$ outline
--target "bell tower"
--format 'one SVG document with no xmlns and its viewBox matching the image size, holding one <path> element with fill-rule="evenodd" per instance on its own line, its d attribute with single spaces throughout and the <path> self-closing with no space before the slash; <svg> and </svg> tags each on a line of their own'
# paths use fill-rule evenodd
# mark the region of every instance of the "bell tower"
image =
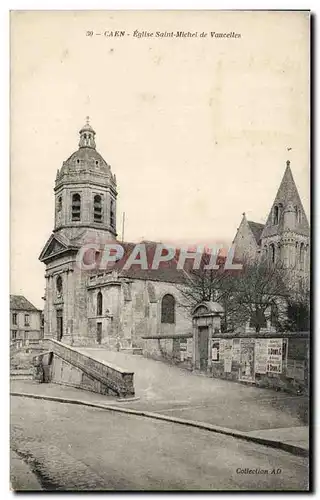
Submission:
<svg viewBox="0 0 320 500">
<path fill-rule="evenodd" d="M 87 291 L 88 285 L 88 272 L 82 265 L 78 257 L 85 245 L 94 243 L 102 246 L 105 242 L 116 238 L 116 206 L 117 194 L 116 177 L 112 174 L 110 166 L 96 149 L 96 134 L 87 117 L 85 125 L 80 129 L 78 149 L 65 161 L 57 172 L 54 189 L 55 207 L 54 228 L 38 259 L 46 265 L 45 277 L 46 281 L 44 315 L 44 337 L 56 339 L 69 344 L 84 342 L 88 343 Z"/>
<path fill-rule="evenodd" d="M 309 224 L 293 177 L 289 159 L 286 163 L 286 169 L 266 223 L 261 235 L 261 241 L 262 255 L 267 255 L 274 262 L 280 262 L 291 271 L 291 275 L 296 279 L 306 280 L 309 275 L 310 235 Z"/>
<path fill-rule="evenodd" d="M 85 124 L 80 130 L 79 148 L 66 160 L 57 172 L 54 190 L 55 196 L 55 217 L 54 232 L 65 236 L 69 238 L 73 238 L 90 231 L 90 234 L 97 233 L 105 239 L 116 238 L 116 201 L 117 197 L 116 178 L 112 173 L 110 166 L 97 151 L 95 140 L 96 133 L 89 122 L 88 116 Z"/>
</svg>

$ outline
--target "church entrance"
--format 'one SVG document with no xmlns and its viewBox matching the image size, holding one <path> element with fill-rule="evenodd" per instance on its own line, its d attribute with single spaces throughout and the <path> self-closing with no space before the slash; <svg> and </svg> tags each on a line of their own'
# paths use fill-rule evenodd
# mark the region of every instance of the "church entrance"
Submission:
<svg viewBox="0 0 320 500">
<path fill-rule="evenodd" d="M 63 311 L 62 309 L 58 309 L 56 312 L 57 328 L 57 340 L 60 341 L 61 341 L 63 334 Z"/>
<path fill-rule="evenodd" d="M 199 348 L 200 366 L 200 370 L 202 371 L 206 371 L 208 367 L 208 348 L 209 330 L 207 326 L 202 326 L 200 327 L 199 328 Z"/>
<path fill-rule="evenodd" d="M 100 344 L 101 344 L 102 336 L 102 324 L 103 323 L 99 322 L 97 324 L 97 333 L 96 331 L 97 339 L 97 343 Z"/>
</svg>

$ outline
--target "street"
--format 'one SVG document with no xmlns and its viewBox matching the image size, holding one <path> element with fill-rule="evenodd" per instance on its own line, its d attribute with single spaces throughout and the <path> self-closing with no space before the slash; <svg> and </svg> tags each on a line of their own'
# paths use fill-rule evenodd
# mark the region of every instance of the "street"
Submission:
<svg viewBox="0 0 320 500">
<path fill-rule="evenodd" d="M 11 397 L 11 447 L 14 453 L 24 460 L 35 474 L 45 490 L 159 490 L 308 490 L 308 460 L 282 451 L 210 432 L 181 425 L 80 406 L 15 397 Z M 11 470 L 12 486 L 15 490 L 14 470 Z M 250 468 L 256 472 L 249 473 Z"/>
</svg>

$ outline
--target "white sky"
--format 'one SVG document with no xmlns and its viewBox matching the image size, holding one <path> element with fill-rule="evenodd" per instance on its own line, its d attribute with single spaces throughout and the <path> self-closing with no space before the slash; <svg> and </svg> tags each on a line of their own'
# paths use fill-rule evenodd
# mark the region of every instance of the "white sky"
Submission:
<svg viewBox="0 0 320 500">
<path fill-rule="evenodd" d="M 143 239 L 194 243 L 232 240 L 244 210 L 250 220 L 265 222 L 283 174 L 287 157 L 291 159 L 292 170 L 305 210 L 309 214 L 309 24 L 307 12 L 42 12 L 14 13 L 12 17 L 11 62 L 11 293 L 22 293 L 38 307 L 43 307 L 44 266 L 37 258 L 53 228 L 54 186 L 56 171 L 78 146 L 78 131 L 89 114 L 96 133 L 97 149 L 111 166 L 118 183 L 118 232 L 121 233 L 121 213 L 126 212 L 125 240 Z M 233 31 L 241 33 L 241 39 L 149 39 L 85 37 L 87 29 L 102 32 L 110 29 L 164 31 Z M 289 154 L 286 147 L 294 148 Z"/>
</svg>

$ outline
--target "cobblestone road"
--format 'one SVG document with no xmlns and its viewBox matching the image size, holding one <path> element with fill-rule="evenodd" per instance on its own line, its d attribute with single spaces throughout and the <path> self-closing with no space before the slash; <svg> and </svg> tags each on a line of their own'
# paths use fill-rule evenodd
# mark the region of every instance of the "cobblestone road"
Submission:
<svg viewBox="0 0 320 500">
<path fill-rule="evenodd" d="M 293 456 L 288 453 L 224 436 L 165 422 L 154 421 L 140 417 L 123 415 L 96 409 L 59 403 L 12 397 L 11 402 L 11 448 L 28 463 L 45 490 L 78 490 L 82 491 L 97 490 L 241 490 L 306 490 L 308 481 L 308 464 L 305 458 Z M 254 469 L 268 471 L 268 473 L 245 473 L 244 469 Z M 272 474 L 272 470 L 281 472 Z"/>
</svg>

